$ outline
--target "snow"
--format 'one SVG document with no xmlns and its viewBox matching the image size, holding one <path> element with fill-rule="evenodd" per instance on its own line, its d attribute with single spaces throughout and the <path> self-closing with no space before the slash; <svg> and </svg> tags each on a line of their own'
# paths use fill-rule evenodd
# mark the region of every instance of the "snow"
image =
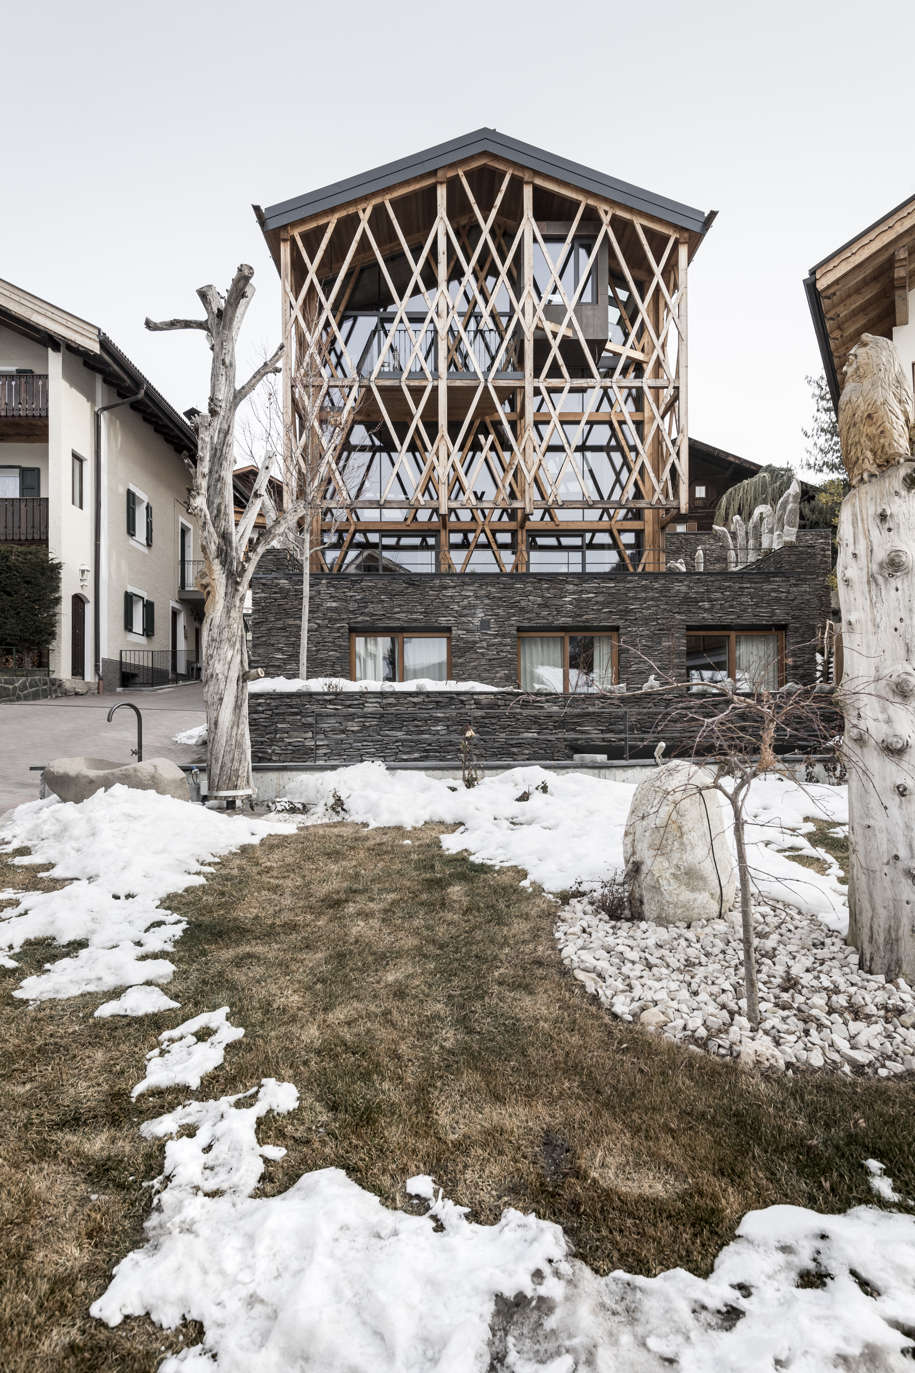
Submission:
<svg viewBox="0 0 915 1373">
<path fill-rule="evenodd" d="M 504 689 L 480 682 L 417 678 L 400 682 L 365 679 L 353 680 L 344 678 L 324 677 L 305 679 L 280 676 L 253 680 L 249 686 L 249 694 L 279 693 L 333 693 L 379 691 L 390 692 L 419 692 L 436 691 L 493 693 Z"/>
<path fill-rule="evenodd" d="M 368 762 L 332 771 L 304 775 L 287 784 L 284 798 L 313 807 L 310 823 L 341 819 L 337 797 L 346 805 L 346 818 L 373 826 L 400 826 L 410 829 L 431 821 L 462 826 L 456 833 L 442 836 L 442 846 L 450 852 L 467 851 L 474 860 L 497 866 L 515 865 L 526 870 L 526 882 L 537 882 L 549 892 L 596 889 L 623 866 L 622 837 L 635 785 L 576 772 L 558 773 L 531 766 L 484 777 L 475 787 L 413 771 L 389 771 L 381 762 Z M 762 898 L 784 900 L 843 934 L 847 926 L 847 895 L 834 859 L 812 846 L 805 835 L 813 829 L 805 817 L 847 824 L 847 789 L 820 784 L 802 785 L 776 775 L 765 775 L 752 782 L 747 805 L 748 855 L 754 880 Z M 816 854 L 829 868 L 825 875 L 791 861 L 790 852 Z"/>
<path fill-rule="evenodd" d="M 229 1007 L 222 1007 L 215 1011 L 202 1013 L 159 1035 L 160 1048 L 152 1051 L 147 1056 L 146 1076 L 131 1091 L 132 1100 L 148 1090 L 184 1085 L 197 1089 L 203 1076 L 222 1064 L 227 1045 L 244 1036 L 244 1028 L 233 1026 L 228 1020 Z M 212 1033 L 205 1039 L 198 1038 L 198 1032 L 206 1030 Z"/>
<path fill-rule="evenodd" d="M 173 736 L 173 742 L 183 746 L 192 747 L 199 747 L 206 743 L 207 737 L 207 726 L 205 722 L 179 732 Z"/>
<path fill-rule="evenodd" d="M 117 999 L 107 1001 L 98 1007 L 94 1013 L 95 1018 L 105 1018 L 115 1016 L 123 1016 L 136 1017 L 171 1009 L 177 1009 L 181 1004 L 170 998 L 157 986 L 145 984 L 130 987 Z"/>
<path fill-rule="evenodd" d="M 872 1191 L 882 1200 L 888 1203 L 898 1203 L 904 1200 L 895 1189 L 891 1180 L 886 1174 L 885 1166 L 876 1159 L 867 1159 L 863 1162 L 869 1174 L 869 1180 Z"/>
<path fill-rule="evenodd" d="M 61 945 L 83 943 L 82 949 L 45 966 L 44 972 L 25 978 L 12 995 L 27 1000 L 54 999 L 153 982 L 168 982 L 175 969 L 170 959 L 152 956 L 171 951 L 187 923 L 159 904 L 165 896 L 204 882 L 208 863 L 244 845 L 257 843 L 271 833 L 291 833 L 293 825 L 208 811 L 176 799 L 117 785 L 75 805 L 51 798 L 21 805 L 0 823 L 0 852 L 27 846 L 31 854 L 13 859 L 14 864 L 51 864 L 47 877 L 69 882 L 57 890 L 18 893 L 17 905 L 0 910 L 0 953 L 6 966 L 15 966 L 9 958 L 30 940 L 49 939 Z"/>
<path fill-rule="evenodd" d="M 91 1306 L 91 1314 L 113 1326 L 129 1316 L 145 1314 L 169 1329 L 189 1319 L 203 1323 L 204 1341 L 159 1365 L 161 1373 L 325 1373 L 483 1373 L 493 1365 L 515 1373 L 659 1373 L 674 1367 L 685 1373 L 739 1373 L 783 1367 L 795 1373 L 885 1373 L 910 1367 L 907 1357 L 915 1267 L 915 1217 L 866 1206 L 833 1217 L 785 1204 L 746 1214 L 706 1280 L 676 1268 L 652 1278 L 616 1271 L 603 1278 L 572 1257 L 560 1226 L 508 1208 L 493 1226 L 475 1223 L 424 1174 L 410 1179 L 406 1188 L 429 1202 L 425 1216 L 392 1211 L 335 1167 L 306 1173 L 282 1194 L 253 1198 L 267 1160 L 284 1152 L 257 1143 L 256 1128 L 263 1115 L 294 1110 L 298 1096 L 291 1085 L 266 1079 L 250 1093 L 186 1105 L 141 1127 L 145 1137 L 162 1138 L 192 1127 L 195 1133 L 168 1140 L 157 1200 L 145 1227 L 146 1243 L 117 1264 L 107 1291 Z M 818 1281 L 798 1286 L 804 1274 Z"/>
</svg>

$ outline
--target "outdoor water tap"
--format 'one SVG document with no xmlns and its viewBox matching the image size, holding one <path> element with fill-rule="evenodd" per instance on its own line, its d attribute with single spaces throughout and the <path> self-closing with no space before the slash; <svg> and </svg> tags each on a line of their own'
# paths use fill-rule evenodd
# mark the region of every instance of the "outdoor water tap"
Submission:
<svg viewBox="0 0 915 1373">
<path fill-rule="evenodd" d="M 110 708 L 107 715 L 107 722 L 110 723 L 116 711 L 124 707 L 130 708 L 135 713 L 137 720 L 137 747 L 131 750 L 131 754 L 136 756 L 138 762 L 142 762 L 143 755 L 142 748 L 142 718 L 141 713 L 138 707 L 132 703 L 126 702 L 120 702 Z"/>
</svg>

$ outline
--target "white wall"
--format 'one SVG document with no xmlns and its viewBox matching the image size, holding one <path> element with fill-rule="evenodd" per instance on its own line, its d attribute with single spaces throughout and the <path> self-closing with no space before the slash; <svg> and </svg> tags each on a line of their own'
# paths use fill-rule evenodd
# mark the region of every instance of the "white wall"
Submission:
<svg viewBox="0 0 915 1373">
<path fill-rule="evenodd" d="M 893 340 L 910 382 L 915 374 L 915 289 L 909 293 L 909 324 L 893 329 Z"/>
<path fill-rule="evenodd" d="M 103 640 L 103 657 L 117 659 L 120 648 L 170 649 L 170 610 L 173 605 L 181 614 L 178 649 L 194 650 L 194 626 L 191 608 L 179 601 L 179 524 L 181 519 L 192 528 L 192 558 L 200 558 L 198 534 L 185 508 L 191 478 L 182 459 L 134 412 L 125 406 L 102 416 L 105 472 L 105 543 L 103 563 L 106 577 L 107 634 Z M 123 617 L 124 593 L 128 588 L 140 591 L 155 604 L 155 635 L 149 638 L 126 632 Z M 126 510 L 128 485 L 150 501 L 153 512 L 153 545 L 147 549 L 142 519 L 138 519 L 136 540 L 127 535 Z"/>
<path fill-rule="evenodd" d="M 51 655 L 51 675 L 73 681 L 71 654 L 71 619 L 73 595 L 79 595 L 85 603 L 85 680 L 93 680 L 94 657 L 92 599 L 94 482 L 93 463 L 93 411 L 97 381 L 78 357 L 63 348 L 59 353 L 49 352 L 49 464 L 48 479 L 49 515 L 49 554 L 61 562 L 61 593 L 57 639 Z M 72 455 L 74 451 L 86 459 L 83 509 L 72 504 Z"/>
</svg>

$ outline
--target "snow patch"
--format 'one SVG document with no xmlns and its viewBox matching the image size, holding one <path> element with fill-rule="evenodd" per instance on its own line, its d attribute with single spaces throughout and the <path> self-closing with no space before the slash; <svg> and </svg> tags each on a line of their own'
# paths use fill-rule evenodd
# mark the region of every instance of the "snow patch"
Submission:
<svg viewBox="0 0 915 1373">
<path fill-rule="evenodd" d="M 180 1003 L 170 998 L 158 986 L 142 984 L 130 987 L 117 999 L 107 1001 L 98 1007 L 94 1013 L 95 1018 L 105 1018 L 115 1016 L 126 1016 L 135 1017 L 166 1010 L 179 1008 Z"/>
<path fill-rule="evenodd" d="M 885 1166 L 876 1159 L 867 1159 L 863 1162 L 869 1174 L 869 1181 L 872 1191 L 883 1200 L 889 1203 L 900 1203 L 905 1200 L 895 1189 L 891 1178 L 887 1176 Z"/>
<path fill-rule="evenodd" d="M 207 742 L 207 727 L 206 722 L 179 732 L 173 736 L 173 742 L 186 747 L 199 747 Z"/>
<path fill-rule="evenodd" d="M 114 1327 L 128 1316 L 147 1314 L 166 1329 L 192 1318 L 204 1324 L 204 1341 L 159 1365 L 161 1372 L 282 1373 L 478 1373 L 493 1365 L 515 1373 L 568 1373 L 588 1367 L 598 1373 L 737 1373 L 784 1366 L 800 1373 L 888 1373 L 906 1366 L 915 1264 L 915 1217 L 864 1206 L 834 1217 L 785 1204 L 746 1214 L 706 1280 L 676 1268 L 651 1279 L 618 1271 L 602 1278 L 571 1256 L 560 1226 L 508 1208 L 493 1226 L 471 1222 L 464 1208 L 444 1198 L 424 1174 L 408 1182 L 432 1202 L 423 1217 L 390 1210 L 335 1167 L 307 1173 L 282 1195 L 252 1198 L 271 1150 L 257 1143 L 256 1124 L 265 1111 L 291 1111 L 297 1099 L 293 1086 L 265 1079 L 253 1093 L 188 1104 L 141 1127 L 146 1137 L 162 1137 L 195 1126 L 195 1134 L 169 1141 L 155 1209 L 146 1223 L 146 1244 L 118 1263 L 107 1291 L 91 1306 L 91 1314 Z"/>
<path fill-rule="evenodd" d="M 331 677 L 321 677 L 306 679 L 279 676 L 254 680 L 249 686 L 249 694 L 292 693 L 341 693 L 374 691 L 395 692 L 430 692 L 437 691 L 494 693 L 505 689 L 478 682 L 416 678 L 401 682 L 364 679 L 355 680 Z"/>
<path fill-rule="evenodd" d="M 85 948 L 45 966 L 45 971 L 25 979 L 12 995 L 29 1000 L 54 999 L 153 982 L 168 982 L 175 968 L 169 959 L 151 956 L 172 950 L 187 922 L 158 904 L 166 895 L 203 883 L 209 862 L 274 833 L 293 833 L 294 826 L 283 822 L 224 815 L 149 791 L 131 789 L 119 784 L 76 805 L 50 798 L 21 805 L 0 823 L 0 853 L 25 846 L 31 853 L 11 860 L 17 864 L 52 864 L 48 877 L 70 881 L 59 890 L 18 893 L 17 905 L 0 911 L 0 955 L 10 967 L 10 957 L 30 940 L 49 939 L 61 945 L 83 943 Z"/>
<path fill-rule="evenodd" d="M 229 1007 L 222 1007 L 215 1011 L 202 1013 L 159 1035 L 160 1047 L 147 1055 L 146 1076 L 131 1091 L 132 1100 L 148 1090 L 160 1090 L 180 1085 L 198 1088 L 202 1077 L 223 1063 L 226 1046 L 245 1035 L 244 1028 L 233 1026 L 228 1020 Z M 208 1030 L 212 1033 L 205 1039 L 198 1038 L 198 1032 Z"/>
</svg>

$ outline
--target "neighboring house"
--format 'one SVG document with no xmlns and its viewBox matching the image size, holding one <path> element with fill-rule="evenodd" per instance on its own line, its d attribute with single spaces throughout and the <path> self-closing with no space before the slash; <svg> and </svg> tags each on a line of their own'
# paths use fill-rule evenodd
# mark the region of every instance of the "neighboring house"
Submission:
<svg viewBox="0 0 915 1373">
<path fill-rule="evenodd" d="M 849 352 L 865 332 L 894 341 L 905 370 L 915 385 L 915 196 L 912 196 L 813 267 L 804 283 L 829 388 L 836 408 L 842 384 L 842 374 Z"/>
<path fill-rule="evenodd" d="M 200 554 L 197 530 L 186 509 L 189 481 L 186 459 L 196 451 L 195 437 L 190 427 L 99 328 L 5 281 L 0 281 L 0 542 L 43 545 L 62 565 L 59 627 L 48 665 L 51 676 L 75 686 L 112 690 L 121 685 L 153 685 L 195 677 L 199 673 L 202 596 L 195 586 Z"/>
<path fill-rule="evenodd" d="M 484 128 L 476 133 L 256 212 L 282 279 L 286 426 L 304 463 L 315 427 L 334 435 L 333 458 L 320 473 L 324 503 L 313 519 L 309 662 L 313 673 L 385 680 L 449 677 L 537 691 L 588 692 L 622 681 L 634 687 L 654 670 L 700 682 L 703 674 L 760 675 L 774 688 L 790 676 L 813 680 L 816 630 L 828 616 L 829 534 L 815 529 L 741 573 L 727 573 L 710 523 L 718 496 L 758 466 L 687 437 L 687 280 L 689 264 L 714 217 Z M 295 569 L 281 554 L 267 554 L 254 579 L 253 662 L 271 674 L 296 670 L 300 589 Z M 681 558 L 690 571 L 671 576 L 665 569 Z M 701 545 L 707 571 L 692 570 Z"/>
</svg>

